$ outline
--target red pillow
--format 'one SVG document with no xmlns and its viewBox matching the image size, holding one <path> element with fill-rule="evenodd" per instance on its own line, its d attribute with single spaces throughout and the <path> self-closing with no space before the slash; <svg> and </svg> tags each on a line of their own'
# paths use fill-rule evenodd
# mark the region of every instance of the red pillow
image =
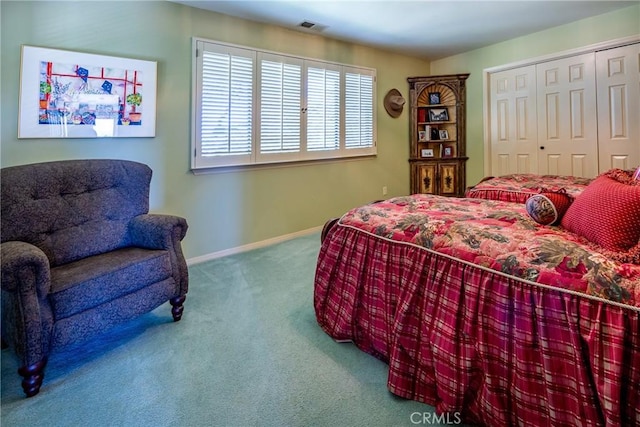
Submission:
<svg viewBox="0 0 640 427">
<path fill-rule="evenodd" d="M 587 187 L 573 202 L 562 219 L 561 226 L 611 251 L 625 251 L 637 245 L 640 239 L 640 186 L 617 181 L 611 174 L 603 174 L 590 183 Z"/>
</svg>

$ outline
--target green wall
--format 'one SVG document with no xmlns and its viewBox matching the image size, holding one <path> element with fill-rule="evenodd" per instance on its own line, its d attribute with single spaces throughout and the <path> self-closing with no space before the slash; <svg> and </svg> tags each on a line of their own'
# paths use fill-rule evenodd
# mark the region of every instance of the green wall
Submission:
<svg viewBox="0 0 640 427">
<path fill-rule="evenodd" d="M 0 2 L 1 27 L 0 100 L 1 166 L 65 159 L 90 158 L 121 158 L 149 163 L 153 170 L 151 205 L 152 211 L 177 214 L 186 217 L 191 227 L 184 242 L 185 256 L 192 258 L 320 226 L 328 218 L 339 215 L 349 208 L 382 197 L 382 186 L 388 186 L 389 196 L 408 194 L 409 188 L 408 147 L 408 109 L 397 119 L 389 118 L 382 106 L 382 100 L 389 89 L 396 88 L 408 99 L 407 76 L 471 72 L 468 84 L 468 183 L 473 184 L 483 177 L 482 69 L 633 34 L 640 32 L 640 5 L 552 29 L 430 63 L 426 61 L 371 48 L 332 40 L 313 35 L 239 19 L 163 1 L 47 2 L 4 1 Z M 220 172 L 195 176 L 190 171 L 191 40 L 194 36 L 319 59 L 376 68 L 378 97 L 378 156 L 374 158 L 255 169 L 241 172 Z M 17 140 L 17 120 L 20 48 L 23 44 L 158 61 L 157 137 L 152 138 L 119 139 Z"/>
<path fill-rule="evenodd" d="M 529 35 L 513 39 L 469 52 L 431 62 L 431 74 L 461 73 L 468 72 L 470 76 L 467 83 L 467 154 L 470 158 L 467 165 L 467 185 L 474 185 L 484 176 L 483 159 L 484 154 L 483 141 L 483 70 L 488 68 L 599 43 L 605 41 L 640 34 L 640 4 Z"/>
<path fill-rule="evenodd" d="M 390 118 L 383 109 L 382 100 L 389 89 L 396 88 L 408 99 L 406 76 L 429 74 L 429 62 L 380 50 L 327 39 L 314 35 L 248 21 L 167 2 L 126 1 L 122 2 L 49 2 L 1 1 L 1 165 L 5 166 L 63 159 L 94 158 L 122 158 L 148 163 L 154 171 L 151 193 L 151 211 L 176 214 L 186 217 L 191 227 L 184 242 L 185 256 L 192 258 L 320 226 L 330 217 L 337 216 L 352 207 L 382 197 L 382 186 L 388 186 L 388 196 L 408 194 L 409 188 L 408 143 L 408 109 L 397 119 Z M 246 171 L 193 175 L 190 170 L 191 40 L 194 36 L 287 53 L 377 69 L 378 119 L 378 156 L 374 158 L 257 169 Z M 156 138 L 108 139 L 17 139 L 20 50 L 22 44 L 157 61 L 159 65 Z"/>
</svg>

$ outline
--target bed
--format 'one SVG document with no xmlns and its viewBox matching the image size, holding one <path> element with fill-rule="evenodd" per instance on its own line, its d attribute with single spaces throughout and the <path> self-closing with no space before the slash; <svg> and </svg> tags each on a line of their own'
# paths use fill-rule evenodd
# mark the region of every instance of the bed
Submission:
<svg viewBox="0 0 640 427">
<path fill-rule="evenodd" d="M 636 246 L 615 252 L 561 226 L 542 226 L 531 219 L 523 204 L 474 198 L 450 198 L 419 194 L 377 202 L 353 209 L 340 218 L 326 223 L 317 264 L 314 288 L 314 306 L 319 327 L 338 342 L 351 341 L 361 350 L 389 363 L 387 386 L 393 394 L 434 406 L 439 414 L 457 414 L 468 423 L 491 426 L 640 426 L 640 236 L 635 235 Z M 633 226 L 631 233 L 640 233 L 640 185 L 630 201 Z M 581 201 L 597 200 L 600 196 L 591 192 Z"/>
<path fill-rule="evenodd" d="M 558 191 L 563 189 L 571 196 L 575 198 L 580 194 L 593 179 L 571 176 L 524 174 L 511 174 L 495 177 L 486 177 L 476 185 L 468 188 L 465 192 L 465 197 L 472 198 L 478 198 L 519 203 L 525 203 L 528 198 L 543 191 Z"/>
</svg>

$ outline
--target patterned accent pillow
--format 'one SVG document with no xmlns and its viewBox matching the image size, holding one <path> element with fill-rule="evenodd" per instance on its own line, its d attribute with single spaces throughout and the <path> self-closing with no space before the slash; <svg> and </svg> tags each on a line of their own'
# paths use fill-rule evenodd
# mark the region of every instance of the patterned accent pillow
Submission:
<svg viewBox="0 0 640 427">
<path fill-rule="evenodd" d="M 534 195 L 527 199 L 525 206 L 528 213 L 531 218 L 538 223 L 544 225 L 553 225 L 559 223 L 563 216 L 570 206 L 574 199 L 563 190 L 555 192 L 543 192 Z"/>
<path fill-rule="evenodd" d="M 561 222 L 563 227 L 610 251 L 626 251 L 638 245 L 640 238 L 640 185 L 636 185 L 630 174 L 619 170 L 612 170 L 600 175 L 588 186 L 569 208 Z"/>
</svg>

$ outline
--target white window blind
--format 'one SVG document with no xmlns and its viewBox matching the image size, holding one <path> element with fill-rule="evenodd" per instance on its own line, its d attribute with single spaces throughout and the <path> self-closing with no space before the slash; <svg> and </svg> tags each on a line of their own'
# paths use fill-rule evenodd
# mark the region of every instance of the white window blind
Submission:
<svg viewBox="0 0 640 427">
<path fill-rule="evenodd" d="M 260 112 L 259 154 L 268 154 L 299 153 L 301 149 L 301 125 L 302 61 L 298 59 L 278 57 L 273 55 L 258 54 L 260 69 Z"/>
<path fill-rule="evenodd" d="M 368 148 L 374 146 L 374 122 L 373 111 L 374 76 L 370 74 L 364 74 L 359 70 L 349 70 L 345 72 L 345 149 Z"/>
<path fill-rule="evenodd" d="M 330 68 L 329 64 L 318 65 L 314 64 L 308 66 L 307 71 L 307 147 L 308 151 L 325 150 L 338 150 L 340 146 L 340 71 L 334 66 Z"/>
<path fill-rule="evenodd" d="M 195 162 L 197 166 L 205 166 L 250 163 L 252 154 L 253 112 L 253 97 L 255 53 L 249 50 L 227 47 L 222 49 L 218 46 L 200 42 L 198 46 L 197 69 L 197 81 L 199 87 L 195 95 L 197 102 Z"/>
<path fill-rule="evenodd" d="M 192 170 L 220 167 L 370 155 L 376 154 L 376 130 L 375 121 L 376 109 L 375 70 L 307 59 L 198 39 L 194 39 L 193 127 L 192 136 L 193 157 Z"/>
</svg>

